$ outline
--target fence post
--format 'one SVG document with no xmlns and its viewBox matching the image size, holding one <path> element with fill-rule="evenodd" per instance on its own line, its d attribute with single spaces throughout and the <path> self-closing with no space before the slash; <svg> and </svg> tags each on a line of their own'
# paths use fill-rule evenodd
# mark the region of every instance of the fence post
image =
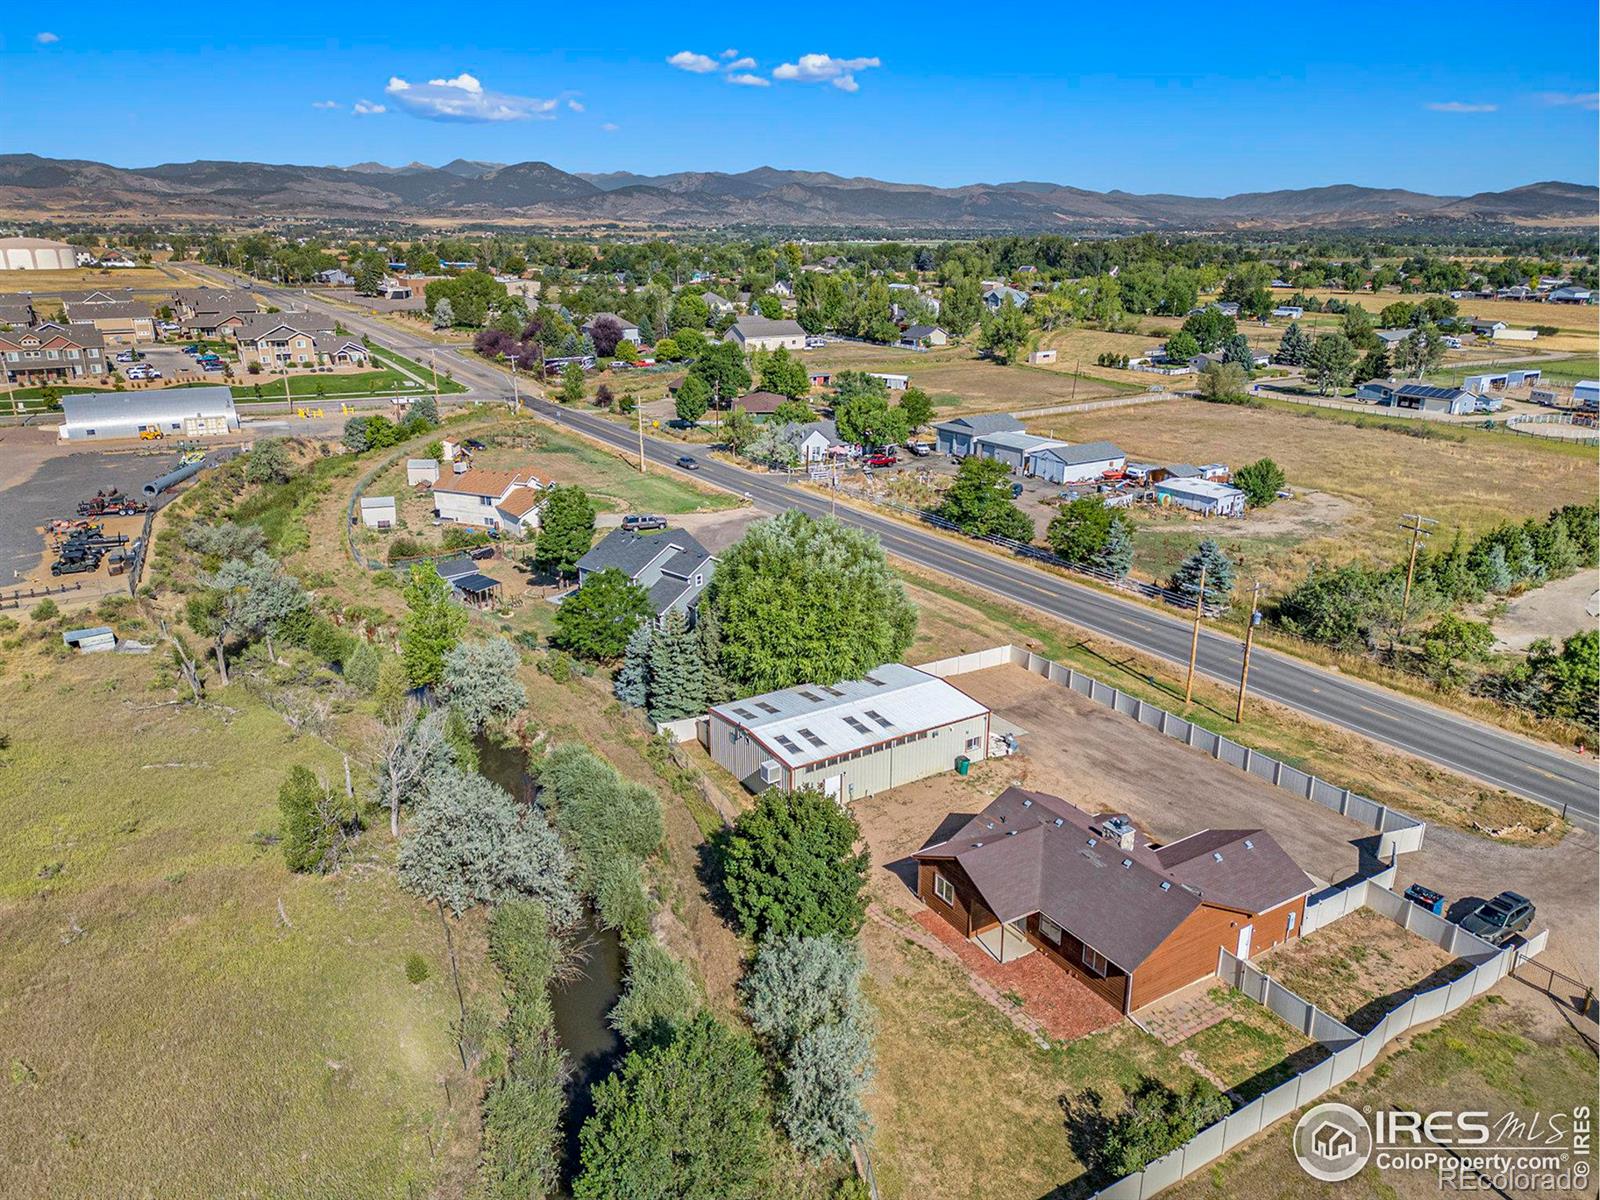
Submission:
<svg viewBox="0 0 1600 1200">
<path fill-rule="evenodd" d="M 1157 728 L 1161 734 L 1166 735 L 1167 731 L 1167 723 L 1169 714 L 1165 709 L 1159 710 L 1159 716 Z"/>
<path fill-rule="evenodd" d="M 1341 790 L 1340 810 L 1341 815 L 1348 815 L 1349 802 L 1352 794 L 1350 789 L 1347 787 Z"/>
<path fill-rule="evenodd" d="M 1185 735 L 1185 744 L 1191 748 L 1194 744 L 1194 734 L 1195 724 L 1193 720 L 1188 720 Z"/>
<path fill-rule="evenodd" d="M 1135 705 L 1134 716 L 1136 721 L 1142 723 L 1142 716 L 1144 708 L 1144 703 L 1141 698 L 1136 698 Z"/>
<path fill-rule="evenodd" d="M 1281 786 L 1281 779 L 1283 767 L 1283 762 L 1280 760 L 1274 760 L 1273 778 L 1272 781 L 1275 786 Z"/>
<path fill-rule="evenodd" d="M 1243 746 L 1244 756 L 1242 769 L 1246 772 L 1250 772 L 1253 759 L 1253 752 L 1249 746 Z"/>
</svg>

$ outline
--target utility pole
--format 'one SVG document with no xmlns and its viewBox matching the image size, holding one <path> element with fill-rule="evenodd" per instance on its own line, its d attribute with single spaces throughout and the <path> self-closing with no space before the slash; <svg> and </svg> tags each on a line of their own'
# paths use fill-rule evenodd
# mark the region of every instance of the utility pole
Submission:
<svg viewBox="0 0 1600 1200">
<path fill-rule="evenodd" d="M 1260 582 L 1256 581 L 1253 586 L 1251 611 L 1248 620 L 1243 656 L 1235 718 L 1236 724 L 1242 722 L 1243 717 L 1254 631 L 1262 616 L 1259 607 Z"/>
<path fill-rule="evenodd" d="M 1196 666 L 1204 601 L 1204 591 L 1206 579 L 1206 564 L 1202 562 L 1199 584 L 1195 607 L 1191 646 L 1185 690 L 1185 702 L 1186 706 L 1191 702 Z"/>
<path fill-rule="evenodd" d="M 1415 514 L 1404 514 L 1405 520 L 1411 524 L 1402 523 L 1399 527 L 1412 533 L 1406 580 L 1403 592 L 1402 605 L 1396 632 L 1396 638 L 1402 635 L 1408 609 L 1410 593 L 1412 589 L 1416 561 L 1422 540 L 1431 535 L 1425 527 L 1429 525 L 1436 525 L 1437 521 Z"/>
<path fill-rule="evenodd" d="M 1071 393 L 1069 397 L 1069 402 L 1075 401 L 1076 388 L 1078 380 L 1078 375 L 1081 368 L 1081 357 L 1075 362 L 1074 373 L 1072 381 Z"/>
<path fill-rule="evenodd" d="M 639 450 L 639 468 L 642 475 L 647 473 L 646 464 L 645 446 L 643 434 L 643 416 L 642 407 L 636 407 L 637 426 Z"/>
<path fill-rule="evenodd" d="M 520 413 L 521 407 L 517 376 L 517 363 L 515 357 L 508 356 L 508 360 L 510 364 L 513 386 L 513 409 L 514 413 Z"/>
<path fill-rule="evenodd" d="M 437 365 L 436 362 L 436 347 L 430 347 L 430 365 L 432 373 L 433 387 L 435 407 L 437 411 L 440 399 L 439 394 Z"/>
</svg>

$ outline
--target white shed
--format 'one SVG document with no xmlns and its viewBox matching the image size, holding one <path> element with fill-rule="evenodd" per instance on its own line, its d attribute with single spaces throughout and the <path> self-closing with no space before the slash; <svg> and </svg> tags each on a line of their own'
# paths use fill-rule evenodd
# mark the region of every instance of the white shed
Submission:
<svg viewBox="0 0 1600 1200">
<path fill-rule="evenodd" d="M 432 483 L 437 481 L 440 471 L 439 462 L 435 459 L 408 459 L 407 464 L 407 485 L 414 487 L 421 483 Z"/>
<path fill-rule="evenodd" d="M 1072 483 L 1098 479 L 1107 474 L 1123 471 L 1126 463 L 1125 453 L 1110 441 L 1096 441 L 1078 444 L 1052 443 L 1029 452 L 1023 465 L 1027 474 L 1058 484 Z"/>
<path fill-rule="evenodd" d="M 1245 493 L 1239 489 L 1209 480 L 1193 478 L 1170 477 L 1155 485 L 1156 496 L 1161 500 L 1207 516 L 1237 516 L 1243 514 L 1246 500 Z"/>
<path fill-rule="evenodd" d="M 360 509 L 362 524 L 368 528 L 383 529 L 393 528 L 397 520 L 396 505 L 393 495 L 379 497 L 363 497 L 360 501 Z"/>
</svg>

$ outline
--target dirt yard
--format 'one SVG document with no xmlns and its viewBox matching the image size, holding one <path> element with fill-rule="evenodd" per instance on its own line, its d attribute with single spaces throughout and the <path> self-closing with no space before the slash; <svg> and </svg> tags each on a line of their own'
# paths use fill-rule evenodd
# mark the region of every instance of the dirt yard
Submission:
<svg viewBox="0 0 1600 1200">
<path fill-rule="evenodd" d="M 1210 758 L 1060 686 L 1011 666 L 953 677 L 952 682 L 1024 730 L 1019 756 L 984 763 L 966 779 L 936 777 L 872 800 L 882 811 L 873 820 L 904 825 L 901 840 L 930 835 L 949 811 L 975 812 L 1010 781 L 1055 794 L 1092 811 L 1112 807 L 1130 814 L 1142 830 L 1168 841 L 1205 827 L 1262 828 L 1270 832 L 1318 883 L 1336 882 L 1355 873 L 1360 862 L 1371 861 L 1371 833 L 1344 817 Z M 1397 888 L 1418 880 L 1446 893 L 1449 917 L 1456 920 L 1480 901 L 1510 887 L 1534 899 L 1540 910 L 1534 928 L 1550 927 L 1551 937 L 1544 961 L 1590 984 L 1598 977 L 1596 942 L 1600 932 L 1594 899 L 1600 880 L 1596 835 L 1575 828 L 1555 847 L 1517 847 L 1430 823 L 1422 850 L 1400 857 Z M 1500 986 L 1534 1000 L 1542 1011 L 1550 1006 L 1530 990 L 1510 982 Z"/>
<path fill-rule="evenodd" d="M 1305 999 L 1364 1035 L 1378 1026 L 1386 1014 L 1401 1004 L 1411 995 L 1457 978 L 1467 970 L 1450 954 L 1371 909 L 1362 908 L 1313 933 L 1270 950 L 1255 962 L 1258 967 Z"/>
<path fill-rule="evenodd" d="M 1577 632 L 1596 628 L 1600 609 L 1600 579 L 1595 572 L 1586 570 L 1530 591 L 1510 601 L 1505 611 L 1492 622 L 1498 649 L 1526 650 L 1531 643 L 1542 637 L 1557 643 Z"/>
</svg>

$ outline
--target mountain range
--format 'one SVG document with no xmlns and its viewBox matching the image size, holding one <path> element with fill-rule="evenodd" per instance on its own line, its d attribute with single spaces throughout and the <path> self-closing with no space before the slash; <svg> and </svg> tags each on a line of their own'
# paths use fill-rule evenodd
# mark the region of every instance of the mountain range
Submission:
<svg viewBox="0 0 1600 1200">
<path fill-rule="evenodd" d="M 1388 228 L 1423 222 L 1436 226 L 1487 224 L 1556 229 L 1594 223 L 1600 188 L 1553 181 L 1462 197 L 1345 185 L 1210 197 L 1094 191 L 1053 183 L 1028 181 L 945 187 L 763 167 L 744 172 L 568 173 L 542 161 L 505 164 L 458 159 L 439 167 L 414 162 L 397 168 L 370 161 L 342 167 L 203 161 L 123 169 L 98 162 L 0 154 L 0 214 L 28 219 L 252 221 L 269 220 L 512 222 L 573 226 L 616 225 L 659 229 L 748 227 L 876 230 L 886 234 L 979 231 L 1090 233 Z"/>
</svg>

